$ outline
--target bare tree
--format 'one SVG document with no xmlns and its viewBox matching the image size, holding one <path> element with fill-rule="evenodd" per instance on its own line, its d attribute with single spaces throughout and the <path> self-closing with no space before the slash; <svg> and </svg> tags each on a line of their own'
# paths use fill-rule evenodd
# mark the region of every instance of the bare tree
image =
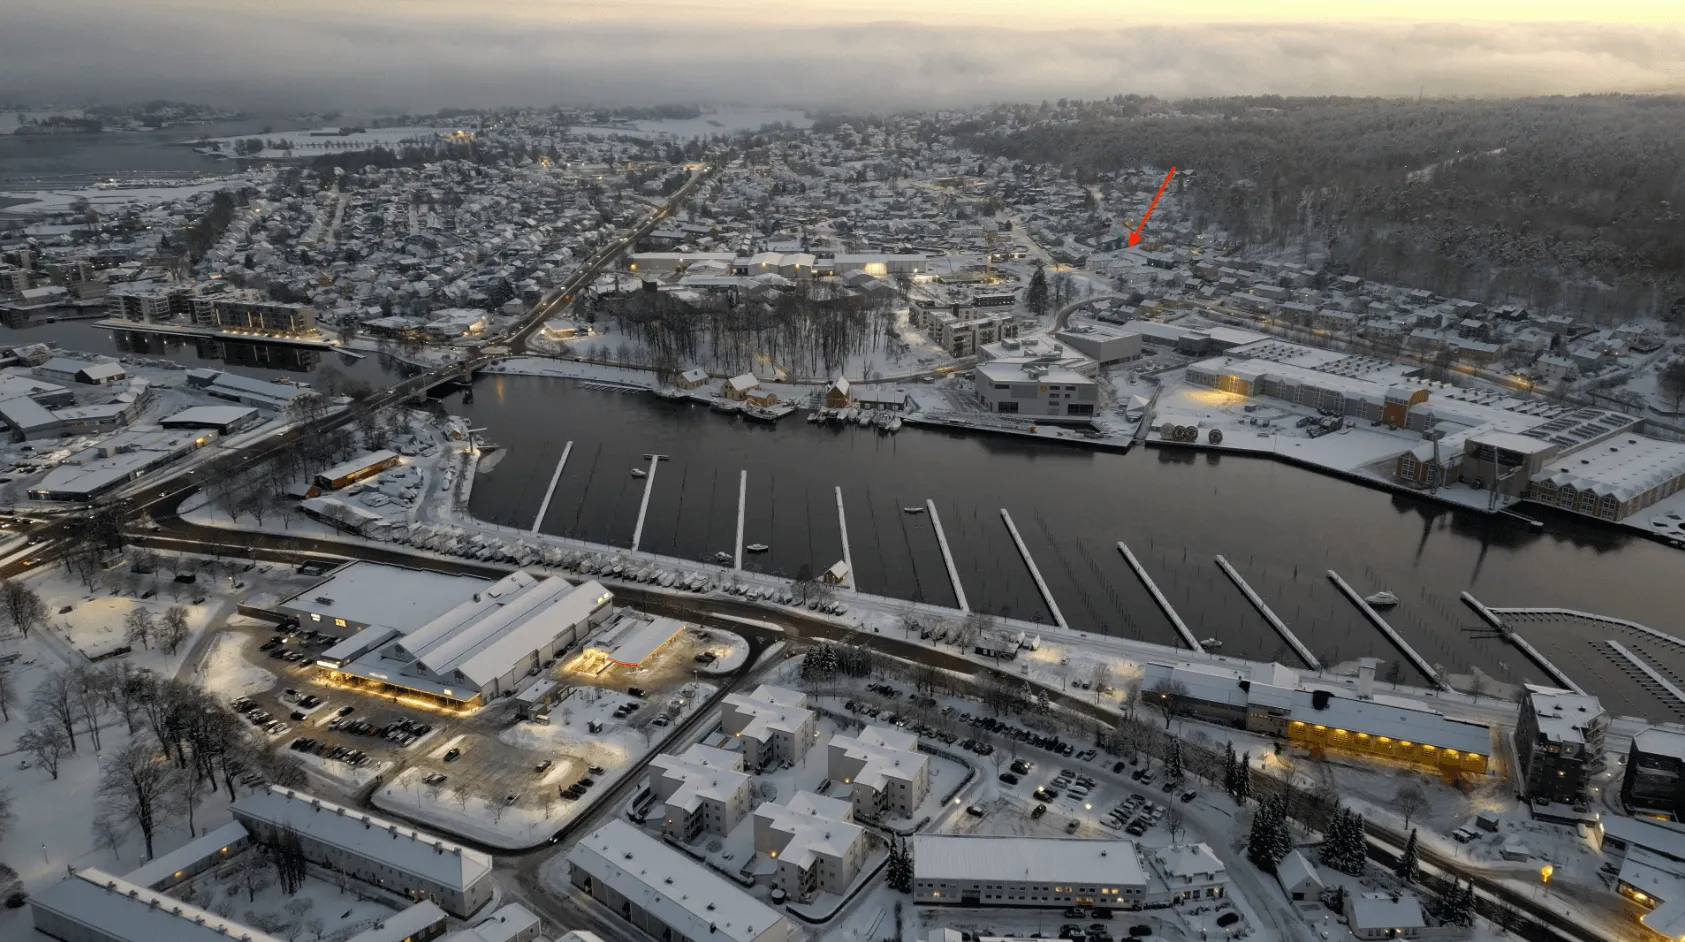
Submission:
<svg viewBox="0 0 1685 942">
<path fill-rule="evenodd" d="M 8 667 L 0 664 L 0 719 L 9 722 L 10 716 L 10 708 L 17 704 L 19 699 L 15 681 Z"/>
<path fill-rule="evenodd" d="M 92 830 L 98 845 L 107 849 L 116 859 L 127 834 L 127 830 L 123 820 L 102 812 L 95 815 L 92 824 Z"/>
<path fill-rule="evenodd" d="M 1427 796 L 1415 782 L 1407 782 L 1399 787 L 1393 799 L 1392 805 L 1404 818 L 1404 826 L 1407 831 L 1413 818 L 1426 810 L 1429 805 Z"/>
<path fill-rule="evenodd" d="M 182 605 L 173 605 L 165 613 L 159 627 L 159 640 L 167 652 L 173 656 L 189 636 L 188 610 Z"/>
<path fill-rule="evenodd" d="M 40 722 L 31 727 L 19 736 L 17 743 L 19 748 L 29 753 L 43 768 L 47 769 L 54 780 L 58 780 L 61 760 L 70 747 L 62 729 L 50 722 Z"/>
<path fill-rule="evenodd" d="M 44 622 L 47 616 L 46 606 L 38 594 L 32 589 L 14 580 L 0 581 L 0 606 L 9 624 L 17 629 L 26 638 L 31 630 Z"/>
<path fill-rule="evenodd" d="M 1165 820 L 1166 826 L 1172 838 L 1173 843 L 1180 842 L 1187 823 L 1183 811 L 1173 804 L 1168 806 Z"/>
<path fill-rule="evenodd" d="M 147 858 L 154 856 L 153 841 L 157 828 L 168 820 L 171 812 L 170 797 L 175 790 L 176 769 L 158 756 L 153 747 L 145 743 L 133 742 L 106 760 L 98 790 L 101 810 L 117 818 L 133 822 L 142 832 Z"/>
<path fill-rule="evenodd" d="M 55 671 L 47 674 L 36 688 L 31 701 L 28 713 L 31 721 L 51 721 L 64 731 L 71 752 L 75 752 L 77 748 L 75 729 L 78 715 L 75 705 L 74 685 L 69 671 Z"/>
<path fill-rule="evenodd" d="M 1169 730 L 1172 717 L 1177 713 L 1183 700 L 1189 693 L 1184 683 L 1174 680 L 1164 680 L 1156 683 L 1142 694 L 1142 699 L 1155 708 L 1161 711 L 1165 719 L 1165 728 Z"/>
<path fill-rule="evenodd" d="M 469 785 L 463 781 L 459 781 L 451 787 L 451 795 L 456 801 L 461 809 L 465 811 L 467 802 L 472 795 L 472 791 Z"/>
<path fill-rule="evenodd" d="M 71 673 L 73 706 L 83 723 L 95 753 L 101 749 L 100 725 L 107 705 L 101 672 L 92 667 L 78 667 Z"/>
<path fill-rule="evenodd" d="M 127 640 L 131 642 L 139 641 L 148 650 L 156 628 L 151 612 L 145 608 L 138 605 L 127 613 L 124 620 L 125 633 Z"/>
</svg>

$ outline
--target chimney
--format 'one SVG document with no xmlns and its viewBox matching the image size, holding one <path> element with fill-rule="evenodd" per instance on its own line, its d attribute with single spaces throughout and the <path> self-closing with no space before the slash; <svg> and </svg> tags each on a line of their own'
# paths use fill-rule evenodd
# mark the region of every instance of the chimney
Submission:
<svg viewBox="0 0 1685 942">
<path fill-rule="evenodd" d="M 1380 661 L 1378 658 L 1370 657 L 1359 658 L 1359 670 L 1356 691 L 1358 698 L 1365 700 L 1372 699 L 1375 674 Z"/>
</svg>

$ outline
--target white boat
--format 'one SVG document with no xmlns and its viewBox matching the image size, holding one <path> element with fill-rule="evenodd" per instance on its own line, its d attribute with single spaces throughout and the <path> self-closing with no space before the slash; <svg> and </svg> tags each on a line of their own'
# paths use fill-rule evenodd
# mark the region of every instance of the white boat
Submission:
<svg viewBox="0 0 1685 942">
<path fill-rule="evenodd" d="M 1393 593 L 1387 590 L 1383 590 L 1365 597 L 1364 601 L 1373 607 L 1389 607 L 1397 605 L 1399 601 L 1398 597 Z"/>
<path fill-rule="evenodd" d="M 715 561 L 724 562 L 731 562 L 735 559 L 732 554 L 721 551 L 714 554 Z"/>
<path fill-rule="evenodd" d="M 886 426 L 886 430 L 891 433 L 898 432 L 903 426 L 903 421 L 899 416 L 895 416 Z"/>
<path fill-rule="evenodd" d="M 1208 651 L 1220 649 L 1223 644 L 1221 640 L 1214 638 L 1207 638 L 1199 642 L 1201 648 Z"/>
<path fill-rule="evenodd" d="M 818 414 L 810 411 L 806 415 L 806 421 L 809 423 L 817 423 L 819 418 Z"/>
<path fill-rule="evenodd" d="M 904 513 L 911 514 L 920 514 L 925 513 L 927 507 L 921 506 L 907 506 L 902 508 Z"/>
<path fill-rule="evenodd" d="M 838 421 L 845 424 L 853 420 L 857 416 L 857 411 L 853 408 L 844 408 L 838 416 Z"/>
<path fill-rule="evenodd" d="M 754 543 L 746 545 L 745 549 L 751 552 L 758 553 L 767 551 L 770 547 L 766 544 L 762 543 Z"/>
<path fill-rule="evenodd" d="M 631 476 L 638 478 L 643 478 L 647 477 L 647 473 L 644 469 L 635 468 L 631 470 Z"/>
<path fill-rule="evenodd" d="M 874 416 L 869 410 L 862 410 L 857 417 L 857 424 L 861 427 L 866 427 L 870 425 Z"/>
</svg>

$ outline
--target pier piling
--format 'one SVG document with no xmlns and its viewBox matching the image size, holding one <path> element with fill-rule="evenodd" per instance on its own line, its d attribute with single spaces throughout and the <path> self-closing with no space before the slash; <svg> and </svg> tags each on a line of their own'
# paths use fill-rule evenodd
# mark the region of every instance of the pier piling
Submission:
<svg viewBox="0 0 1685 942">
<path fill-rule="evenodd" d="M 1288 627 L 1269 607 L 1230 563 L 1219 553 L 1214 560 L 1265 619 L 1311 669 L 1321 671 L 1322 665 L 1306 646 L 1302 644 Z"/>
<path fill-rule="evenodd" d="M 1450 690 L 1449 686 L 1425 660 L 1375 610 L 1369 603 L 1336 572 L 1330 569 L 1326 571 L 1329 578 L 1358 608 L 1393 644 L 1433 685 L 1444 690 Z"/>
<path fill-rule="evenodd" d="M 1070 628 L 1067 623 L 1011 517 L 1007 509 L 1001 508 L 1000 514 L 1052 616 L 1057 626 L 1061 628 Z"/>
<path fill-rule="evenodd" d="M 544 519 L 563 470 L 570 454 L 573 442 L 568 440 L 564 448 L 530 531 L 532 534 L 537 534 Z"/>
<path fill-rule="evenodd" d="M 1665 678 L 1648 663 L 1630 651 L 1617 641 L 1610 639 L 1604 643 L 1633 666 L 1642 672 L 1680 703 L 1685 705 L 1685 692 Z"/>
<path fill-rule="evenodd" d="M 1136 574 L 1141 580 L 1151 595 L 1190 649 L 1196 652 L 1206 653 L 1193 633 L 1181 618 L 1141 564 L 1124 542 L 1118 541 L 1117 547 Z"/>
<path fill-rule="evenodd" d="M 962 612 L 969 614 L 970 610 L 958 572 L 941 524 L 937 509 L 932 499 L 927 499 L 926 505 L 956 597 L 958 609 Z"/>
</svg>

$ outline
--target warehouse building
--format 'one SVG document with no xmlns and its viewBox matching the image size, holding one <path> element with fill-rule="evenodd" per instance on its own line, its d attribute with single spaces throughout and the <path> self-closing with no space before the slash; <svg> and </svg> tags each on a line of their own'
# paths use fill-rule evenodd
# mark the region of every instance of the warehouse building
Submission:
<svg viewBox="0 0 1685 942">
<path fill-rule="evenodd" d="M 852 800 L 857 818 L 874 821 L 884 816 L 911 818 L 928 795 L 930 780 L 929 758 L 918 751 L 918 736 L 888 727 L 867 726 L 856 736 L 834 735 L 828 745 L 828 774 L 831 779 L 852 786 Z"/>
<path fill-rule="evenodd" d="M 778 862 L 774 884 L 792 900 L 805 901 L 821 893 L 845 894 L 861 867 L 868 849 L 864 829 L 853 823 L 853 804 L 803 791 L 793 795 L 785 806 L 767 802 L 754 810 L 755 849 Z"/>
<path fill-rule="evenodd" d="M 156 469 L 172 463 L 199 449 L 216 438 L 216 434 L 208 431 L 197 434 L 178 430 L 163 430 L 149 426 L 138 426 L 113 435 L 96 445 L 75 454 L 51 470 L 27 492 L 33 500 L 85 502 Z"/>
<path fill-rule="evenodd" d="M 1056 335 L 1059 339 L 1103 367 L 1133 362 L 1143 357 L 1143 341 L 1140 333 L 1101 325 L 1081 324 L 1059 331 Z"/>
<path fill-rule="evenodd" d="M 806 696 L 799 691 L 763 684 L 750 694 L 729 694 L 722 701 L 722 727 L 726 733 L 742 740 L 744 755 L 748 768 L 759 769 L 774 761 L 798 763 L 805 757 L 816 736 L 814 714 L 808 709 Z"/>
<path fill-rule="evenodd" d="M 306 387 L 293 384 L 267 382 L 235 374 L 209 369 L 194 369 L 185 372 L 189 386 L 202 389 L 211 396 L 247 405 L 279 411 L 288 407 L 296 399 L 302 396 L 314 396 L 318 394 Z"/>
<path fill-rule="evenodd" d="M 676 755 L 660 754 L 650 760 L 650 789 L 665 806 L 663 832 L 667 837 L 689 843 L 705 832 L 725 836 L 740 823 L 749 810 L 751 777 L 743 772 L 743 755 L 737 752 L 694 743 L 684 752 Z"/>
<path fill-rule="evenodd" d="M 255 408 L 238 406 L 197 406 L 184 409 L 160 420 L 160 426 L 166 428 L 209 429 L 225 436 L 255 425 L 261 417 Z"/>
<path fill-rule="evenodd" d="M 468 918 L 493 896 L 492 861 L 488 855 L 443 840 L 432 835 L 289 789 L 273 786 L 238 799 L 230 808 L 236 821 L 243 824 L 257 842 L 268 843 L 288 834 L 298 837 L 311 863 L 317 864 L 417 901 L 430 900 L 458 918 Z"/>
<path fill-rule="evenodd" d="M 328 573 L 320 582 L 280 602 L 272 611 L 280 616 L 296 618 L 303 626 L 346 636 L 375 624 L 391 627 L 406 635 L 490 588 L 494 583 L 482 578 L 361 561 L 348 562 Z M 504 578 L 522 587 L 537 583 L 536 578 L 524 573 Z M 487 599 L 487 607 L 496 603 Z"/>
<path fill-rule="evenodd" d="M 338 490 L 373 476 L 398 465 L 402 459 L 397 453 L 387 450 L 378 450 L 361 455 L 324 470 L 316 475 L 315 482 L 319 488 Z"/>
<path fill-rule="evenodd" d="M 419 704 L 449 709 L 471 709 L 511 692 L 613 615 L 612 594 L 595 581 L 575 586 L 558 577 L 540 580 L 518 571 L 407 634 L 391 626 L 374 625 L 322 653 L 316 663 L 329 669 L 330 680 L 408 696 Z"/>
<path fill-rule="evenodd" d="M 570 883 L 649 936 L 662 942 L 788 942 L 793 933 L 790 923 L 760 901 L 708 871 L 704 865 L 667 846 L 618 818 L 577 843 L 567 859 Z"/>
<path fill-rule="evenodd" d="M 64 382 L 74 382 L 93 385 L 104 385 L 120 381 L 128 376 L 120 363 L 106 361 L 91 361 L 61 357 L 54 357 L 36 368 L 49 379 Z"/>
<path fill-rule="evenodd" d="M 634 612 L 623 612 L 586 650 L 598 662 L 608 662 L 626 668 L 636 668 L 652 658 L 672 640 L 685 630 L 685 624 L 677 619 Z"/>
<path fill-rule="evenodd" d="M 915 902 L 919 904 L 1039 908 L 1080 905 L 1112 909 L 1139 907 L 1147 899 L 1148 875 L 1135 843 L 1125 840 L 919 835 L 912 838 Z"/>
</svg>

